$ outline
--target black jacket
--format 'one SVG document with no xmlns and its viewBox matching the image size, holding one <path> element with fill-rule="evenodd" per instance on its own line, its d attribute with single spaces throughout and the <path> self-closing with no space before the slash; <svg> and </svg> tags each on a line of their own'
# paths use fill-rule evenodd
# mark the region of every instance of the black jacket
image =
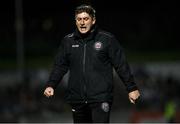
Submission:
<svg viewBox="0 0 180 124">
<path fill-rule="evenodd" d="M 113 87 L 113 67 L 125 85 L 128 92 L 130 92 L 137 89 L 134 79 L 122 49 L 118 41 L 111 33 L 101 30 L 96 27 L 89 33 L 85 36 L 80 35 L 80 34 L 77 30 L 73 33 L 68 35 L 63 38 L 59 50 L 59 52 L 56 58 L 54 66 L 51 72 L 47 86 L 52 86 L 50 87 L 56 88 L 58 84 L 62 79 L 69 69 L 70 71 L 70 75 L 68 83 L 67 93 L 65 97 L 67 102 L 71 103 L 80 102 L 96 102 L 109 101 L 111 102 L 113 97 L 112 93 Z"/>
</svg>

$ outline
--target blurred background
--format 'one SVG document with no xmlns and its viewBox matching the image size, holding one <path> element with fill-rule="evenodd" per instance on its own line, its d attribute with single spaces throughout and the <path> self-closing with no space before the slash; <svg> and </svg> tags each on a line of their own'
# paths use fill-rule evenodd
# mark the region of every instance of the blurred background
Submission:
<svg viewBox="0 0 180 124">
<path fill-rule="evenodd" d="M 131 122 L 180 122 L 179 100 L 180 92 L 180 59 L 179 38 L 177 34 L 178 21 L 177 20 L 178 14 L 176 1 L 126 1 L 119 1 L 113 0 L 109 1 L 97 0 L 77 0 L 44 1 L 6 0 L 0 1 L 0 91 L 1 100 L 0 105 L 0 122 L 53 122 L 72 123 L 71 109 L 64 101 L 63 97 L 66 89 L 68 77 L 68 72 L 64 77 L 57 89 L 55 96 L 49 99 L 43 96 L 44 86 L 47 80 L 61 39 L 66 35 L 74 31 L 74 8 L 82 3 L 89 3 L 97 10 L 97 24 L 103 29 L 111 32 L 118 38 L 125 51 L 128 60 L 134 74 L 141 93 L 141 99 L 138 100 L 136 105 L 130 104 L 125 88 L 121 81 L 114 71 L 114 100 L 111 117 L 111 122 L 122 122 L 126 123 Z"/>
</svg>

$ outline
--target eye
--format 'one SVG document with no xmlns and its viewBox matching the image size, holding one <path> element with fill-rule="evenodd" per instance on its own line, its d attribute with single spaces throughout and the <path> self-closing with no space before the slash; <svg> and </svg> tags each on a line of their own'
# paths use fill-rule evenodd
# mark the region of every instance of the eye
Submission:
<svg viewBox="0 0 180 124">
<path fill-rule="evenodd" d="M 76 21 L 81 21 L 81 18 L 76 18 Z"/>
<path fill-rule="evenodd" d="M 84 20 L 87 21 L 90 19 L 87 17 L 85 17 Z"/>
</svg>

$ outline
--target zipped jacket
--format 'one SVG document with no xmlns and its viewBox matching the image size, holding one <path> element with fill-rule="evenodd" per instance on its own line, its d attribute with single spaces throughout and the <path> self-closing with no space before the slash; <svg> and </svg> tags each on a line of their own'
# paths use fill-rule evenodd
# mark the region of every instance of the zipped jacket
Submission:
<svg viewBox="0 0 180 124">
<path fill-rule="evenodd" d="M 100 102 L 107 101 L 112 102 L 113 98 L 113 67 L 125 86 L 128 92 L 132 91 L 137 90 L 137 87 L 132 74 L 129 66 L 126 60 L 125 55 L 119 41 L 115 37 L 114 35 L 108 32 L 99 29 L 96 27 L 83 37 L 77 30 L 71 34 L 64 37 L 61 42 L 58 53 L 56 57 L 54 65 L 50 74 L 50 76 L 46 86 L 49 86 L 55 89 L 65 74 L 69 71 L 69 77 L 66 95 L 65 94 L 65 99 L 70 103 L 93 102 Z"/>
</svg>

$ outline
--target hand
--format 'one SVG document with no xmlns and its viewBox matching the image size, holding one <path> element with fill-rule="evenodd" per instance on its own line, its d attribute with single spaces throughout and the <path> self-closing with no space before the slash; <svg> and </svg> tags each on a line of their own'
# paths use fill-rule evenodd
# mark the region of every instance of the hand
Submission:
<svg viewBox="0 0 180 124">
<path fill-rule="evenodd" d="M 47 97 L 53 96 L 54 94 L 54 89 L 51 87 L 47 87 L 44 92 L 44 95 Z"/>
<path fill-rule="evenodd" d="M 135 101 L 139 98 L 140 94 L 138 90 L 136 90 L 131 92 L 127 95 L 129 95 L 129 99 L 131 103 L 135 104 Z"/>
</svg>

